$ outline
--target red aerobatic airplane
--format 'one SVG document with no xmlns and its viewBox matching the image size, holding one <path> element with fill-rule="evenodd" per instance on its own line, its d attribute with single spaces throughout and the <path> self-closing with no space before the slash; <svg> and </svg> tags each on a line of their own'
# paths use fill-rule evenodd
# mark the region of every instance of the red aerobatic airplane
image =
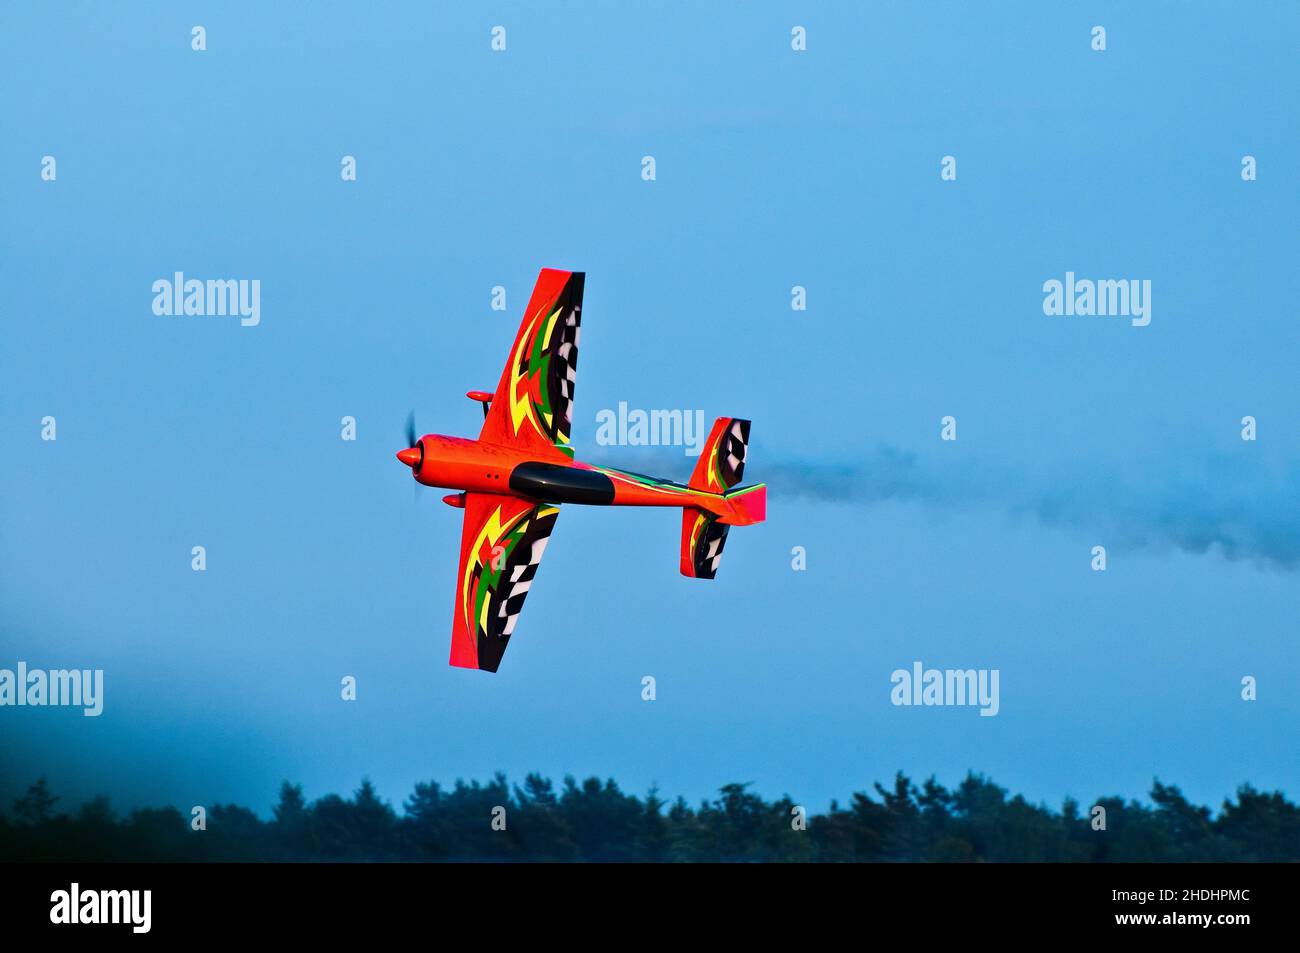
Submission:
<svg viewBox="0 0 1300 953">
<path fill-rule="evenodd" d="M 495 392 L 470 391 L 467 396 L 484 404 L 485 420 L 478 440 L 430 434 L 416 439 L 413 423 L 408 423 L 408 448 L 396 454 L 421 484 L 463 491 L 443 497 L 446 503 L 465 510 L 457 587 L 454 602 L 450 665 L 497 671 L 562 503 L 683 507 L 680 572 L 694 578 L 714 578 L 729 526 L 759 523 L 765 519 L 766 486 L 740 487 L 750 426 L 746 419 L 717 419 L 687 485 L 573 460 L 570 439 L 584 273 L 542 269 Z"/>
</svg>

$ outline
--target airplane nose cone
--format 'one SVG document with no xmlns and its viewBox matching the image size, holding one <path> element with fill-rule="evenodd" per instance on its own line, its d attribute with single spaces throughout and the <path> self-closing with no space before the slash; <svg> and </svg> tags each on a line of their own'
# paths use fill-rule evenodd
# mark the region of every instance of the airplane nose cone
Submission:
<svg viewBox="0 0 1300 953">
<path fill-rule="evenodd" d="M 396 455 L 399 460 L 406 465 L 414 469 L 420 465 L 422 453 L 418 447 L 412 447 L 399 451 Z"/>
</svg>

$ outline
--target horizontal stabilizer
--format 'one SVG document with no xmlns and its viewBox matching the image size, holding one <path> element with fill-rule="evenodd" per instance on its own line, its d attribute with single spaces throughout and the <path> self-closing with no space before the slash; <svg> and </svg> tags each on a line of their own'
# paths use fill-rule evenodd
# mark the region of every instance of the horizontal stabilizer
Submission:
<svg viewBox="0 0 1300 953">
<path fill-rule="evenodd" d="M 687 485 L 693 489 L 711 493 L 721 494 L 737 485 L 742 480 L 751 421 L 735 418 L 724 417 L 716 419 Z"/>
<path fill-rule="evenodd" d="M 711 579 L 715 577 L 729 529 L 728 525 L 721 523 L 716 515 L 696 507 L 684 507 L 683 514 L 680 559 L 680 571 L 685 577 Z"/>
</svg>

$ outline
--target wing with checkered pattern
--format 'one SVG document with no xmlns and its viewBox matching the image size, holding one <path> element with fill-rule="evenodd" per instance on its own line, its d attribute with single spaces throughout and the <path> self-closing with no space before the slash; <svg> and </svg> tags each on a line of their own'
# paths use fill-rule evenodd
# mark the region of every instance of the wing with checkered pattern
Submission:
<svg viewBox="0 0 1300 953">
<path fill-rule="evenodd" d="M 539 274 L 480 434 L 480 441 L 532 450 L 558 458 L 557 451 L 571 457 L 570 439 L 585 273 L 543 269 Z"/>
<path fill-rule="evenodd" d="M 559 511 L 557 505 L 528 501 L 518 497 L 470 492 L 465 497 L 461 552 L 455 599 L 450 664 L 495 672 L 518 622 L 518 617 L 535 576 Z"/>
</svg>

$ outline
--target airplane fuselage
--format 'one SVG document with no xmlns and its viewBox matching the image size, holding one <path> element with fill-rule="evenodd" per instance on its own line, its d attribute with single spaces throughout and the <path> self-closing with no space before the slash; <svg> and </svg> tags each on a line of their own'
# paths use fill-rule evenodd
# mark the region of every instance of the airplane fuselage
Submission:
<svg viewBox="0 0 1300 953">
<path fill-rule="evenodd" d="M 428 434 L 419 439 L 414 454 L 402 458 L 412 469 L 416 480 L 424 485 L 468 492 L 508 495 L 551 503 L 638 506 L 697 506 L 726 517 L 732 508 L 725 497 L 692 489 L 684 484 L 574 460 L 558 449 L 552 454 L 541 454 L 459 437 Z"/>
</svg>

